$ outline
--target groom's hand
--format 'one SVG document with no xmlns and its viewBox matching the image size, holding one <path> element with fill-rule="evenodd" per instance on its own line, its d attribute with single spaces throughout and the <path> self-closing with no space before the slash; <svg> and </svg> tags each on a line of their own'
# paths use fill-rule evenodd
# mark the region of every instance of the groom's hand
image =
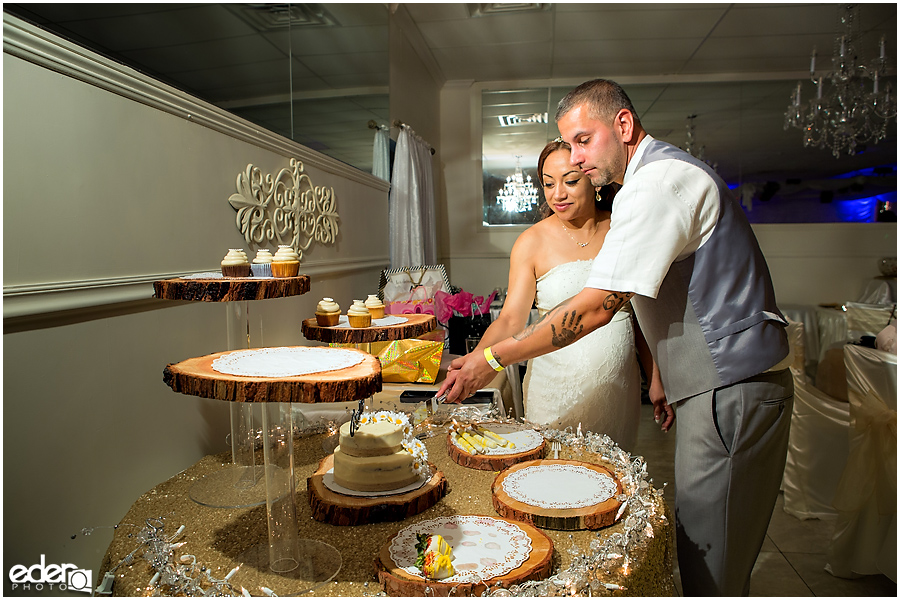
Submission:
<svg viewBox="0 0 900 600">
<path fill-rule="evenodd" d="M 459 358 L 451 362 L 446 379 L 436 394 L 448 393 L 444 403 L 459 403 L 471 396 L 478 390 L 490 382 L 497 374 L 485 359 L 483 353 L 475 352 Z"/>
<path fill-rule="evenodd" d="M 662 431 L 667 432 L 675 422 L 675 412 L 672 406 L 669 405 L 664 391 L 661 386 L 651 385 L 648 394 L 654 408 L 654 418 L 657 423 L 661 425 Z"/>
</svg>

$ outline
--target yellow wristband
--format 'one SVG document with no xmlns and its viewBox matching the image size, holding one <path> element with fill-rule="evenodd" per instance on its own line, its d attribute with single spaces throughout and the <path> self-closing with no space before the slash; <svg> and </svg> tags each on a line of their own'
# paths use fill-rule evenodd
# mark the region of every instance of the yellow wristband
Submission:
<svg viewBox="0 0 900 600">
<path fill-rule="evenodd" d="M 503 371 L 504 367 L 495 359 L 491 351 L 491 347 L 489 346 L 484 349 L 484 356 L 487 361 L 492 368 L 496 371 Z"/>
</svg>

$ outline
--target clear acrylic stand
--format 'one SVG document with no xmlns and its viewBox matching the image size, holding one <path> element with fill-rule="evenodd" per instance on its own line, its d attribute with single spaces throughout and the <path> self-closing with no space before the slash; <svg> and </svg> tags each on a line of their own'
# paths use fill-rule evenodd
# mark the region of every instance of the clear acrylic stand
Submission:
<svg viewBox="0 0 900 600">
<path fill-rule="evenodd" d="M 309 591 L 333 579 L 342 567 L 341 553 L 329 544 L 311 539 L 299 538 L 293 463 L 293 433 L 291 404 L 285 403 L 263 403 L 261 407 L 264 436 L 264 456 L 268 542 L 251 548 L 240 556 L 241 562 L 262 572 L 269 571 L 290 579 L 305 583 L 303 591 Z"/>
<path fill-rule="evenodd" d="M 201 505 L 219 508 L 243 508 L 261 505 L 267 502 L 263 466 L 258 464 L 255 451 L 257 440 L 257 430 L 254 426 L 253 405 L 245 402 L 230 402 L 230 407 L 232 463 L 200 479 L 190 490 L 190 498 Z M 232 351 L 251 348 L 249 312 L 249 301 L 225 302 L 227 313 L 226 317 L 227 349 Z"/>
</svg>

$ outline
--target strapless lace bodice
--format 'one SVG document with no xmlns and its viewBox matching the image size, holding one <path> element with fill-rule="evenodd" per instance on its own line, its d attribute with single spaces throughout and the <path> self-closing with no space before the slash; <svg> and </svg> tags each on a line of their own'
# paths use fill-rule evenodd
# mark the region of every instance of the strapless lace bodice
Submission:
<svg viewBox="0 0 900 600">
<path fill-rule="evenodd" d="M 535 305 L 541 316 L 563 301 L 575 295 L 583 289 L 591 270 L 593 260 L 579 260 L 558 265 L 552 268 L 538 279 L 535 300 Z M 628 303 L 614 316 L 614 320 L 630 318 L 632 306 Z"/>
<path fill-rule="evenodd" d="M 526 420 L 563 429 L 570 426 L 574 431 L 580 423 L 583 430 L 607 434 L 624 450 L 634 450 L 640 413 L 640 376 L 634 346 L 634 334 L 629 304 L 616 313 L 611 322 L 573 344 L 530 361 L 524 384 Z M 591 269 L 592 260 L 581 260 L 557 265 L 537 280 L 535 304 L 541 315 L 582 290 Z"/>
</svg>

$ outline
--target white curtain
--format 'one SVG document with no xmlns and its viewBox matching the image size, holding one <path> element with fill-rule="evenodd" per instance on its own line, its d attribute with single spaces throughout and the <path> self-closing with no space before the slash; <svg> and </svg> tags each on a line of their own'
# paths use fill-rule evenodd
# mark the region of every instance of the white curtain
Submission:
<svg viewBox="0 0 900 600">
<path fill-rule="evenodd" d="M 433 264 L 437 263 L 434 192 L 430 146 L 407 127 L 403 126 L 398 137 L 391 183 L 389 210 L 390 228 L 390 256 L 392 268 L 408 267 Z"/>
<path fill-rule="evenodd" d="M 373 150 L 373 167 L 372 174 L 389 182 L 390 179 L 390 139 L 388 130 L 385 128 L 378 127 L 375 132 Z"/>
</svg>

